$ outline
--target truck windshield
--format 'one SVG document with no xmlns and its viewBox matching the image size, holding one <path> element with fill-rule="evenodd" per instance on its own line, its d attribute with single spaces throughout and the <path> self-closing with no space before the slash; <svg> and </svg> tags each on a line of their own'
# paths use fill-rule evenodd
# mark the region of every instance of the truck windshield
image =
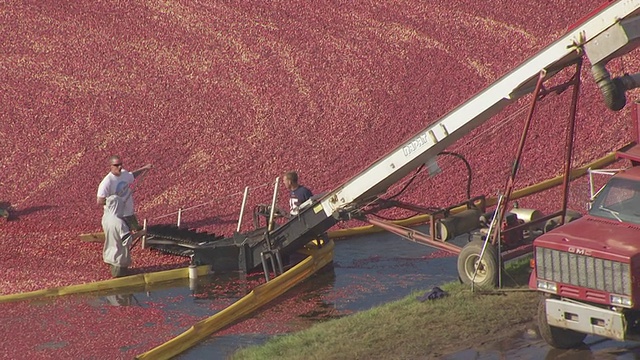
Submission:
<svg viewBox="0 0 640 360">
<path fill-rule="evenodd" d="M 589 212 L 591 215 L 615 220 L 640 224 L 640 182 L 621 178 L 614 178 L 609 181 L 605 187 L 595 199 Z"/>
</svg>

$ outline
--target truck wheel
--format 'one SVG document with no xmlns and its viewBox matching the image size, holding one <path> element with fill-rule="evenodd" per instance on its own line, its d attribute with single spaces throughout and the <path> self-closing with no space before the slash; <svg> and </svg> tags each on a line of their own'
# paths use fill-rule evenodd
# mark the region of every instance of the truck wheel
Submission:
<svg viewBox="0 0 640 360">
<path fill-rule="evenodd" d="M 586 334 L 578 332 L 573 330 L 560 328 L 549 325 L 547 321 L 545 300 L 545 296 L 541 296 L 538 305 L 537 318 L 539 331 L 542 338 L 552 347 L 560 349 L 568 349 L 575 348 L 583 344 Z"/>
<path fill-rule="evenodd" d="M 457 263 L 458 274 L 462 283 L 469 285 L 473 282 L 478 286 L 483 287 L 495 287 L 497 283 L 499 267 L 498 266 L 498 255 L 495 247 L 491 244 L 487 244 L 486 248 L 481 261 L 479 261 L 481 252 L 485 242 L 481 240 L 473 240 L 465 245 L 458 256 Z M 474 273 L 478 267 L 474 280 Z"/>
</svg>

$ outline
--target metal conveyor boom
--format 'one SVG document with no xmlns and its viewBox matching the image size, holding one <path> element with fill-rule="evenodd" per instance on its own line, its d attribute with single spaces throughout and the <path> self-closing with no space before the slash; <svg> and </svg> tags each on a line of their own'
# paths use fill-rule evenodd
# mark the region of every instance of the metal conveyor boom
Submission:
<svg viewBox="0 0 640 360">
<path fill-rule="evenodd" d="M 575 25 L 562 37 L 533 56 L 480 92 L 402 144 L 336 189 L 316 200 L 296 217 L 271 232 L 266 240 L 245 249 L 247 269 L 260 264 L 260 254 L 268 248 L 278 247 L 285 253 L 293 252 L 326 231 L 341 218 L 341 212 L 346 211 L 385 192 L 388 188 L 418 167 L 436 157 L 439 153 L 498 113 L 506 106 L 533 91 L 541 71 L 546 71 L 545 79 L 550 78 L 566 67 L 576 63 L 583 56 L 585 47 L 588 53 L 597 53 L 597 60 L 605 63 L 612 57 L 618 57 L 632 50 L 638 45 L 634 36 L 614 47 L 599 37 L 609 36 L 612 28 L 623 27 L 629 32 L 627 28 L 639 28 L 640 0 L 618 0 L 594 12 L 581 22 Z M 272 241 L 267 246 L 266 241 Z"/>
</svg>

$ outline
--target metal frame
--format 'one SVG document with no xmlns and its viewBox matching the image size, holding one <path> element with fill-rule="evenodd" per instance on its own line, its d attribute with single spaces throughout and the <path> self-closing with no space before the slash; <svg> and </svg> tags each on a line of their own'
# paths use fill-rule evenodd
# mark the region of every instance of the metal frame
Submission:
<svg viewBox="0 0 640 360">
<path fill-rule="evenodd" d="M 546 74 L 544 70 L 540 72 L 528 114 L 516 153 L 516 158 L 510 175 L 505 187 L 505 195 L 500 196 L 485 244 L 478 260 L 481 261 L 486 246 L 489 242 L 493 245 L 499 247 L 499 261 L 507 261 L 531 252 L 533 248 L 532 242 L 514 249 L 510 249 L 504 252 L 500 248 L 502 234 L 514 231 L 520 231 L 533 225 L 560 216 L 563 223 L 566 211 L 571 169 L 571 161 L 577 104 L 581 81 L 580 76 L 582 62 L 580 58 L 576 63 L 575 75 L 567 82 L 549 89 L 544 89 L 543 85 Z M 525 142 L 533 117 L 537 103 L 542 98 L 552 92 L 563 90 L 570 86 L 574 89 L 568 119 L 569 123 L 566 135 L 567 149 L 565 156 L 563 183 L 563 193 L 562 206 L 560 211 L 547 215 L 530 222 L 512 227 L 502 231 L 493 231 L 497 229 L 501 230 L 499 226 L 494 227 L 494 222 L 501 225 L 507 212 L 509 201 L 514 188 L 515 180 L 524 149 Z M 461 252 L 462 248 L 456 245 L 444 242 L 438 239 L 436 235 L 436 222 L 448 215 L 453 208 L 459 208 L 465 204 L 475 203 L 478 199 L 482 199 L 482 208 L 484 213 L 484 197 L 476 197 L 466 202 L 429 214 L 430 234 L 425 234 L 416 230 L 404 227 L 400 225 L 376 219 L 368 218 L 367 221 L 374 225 L 412 241 L 457 254 Z"/>
</svg>

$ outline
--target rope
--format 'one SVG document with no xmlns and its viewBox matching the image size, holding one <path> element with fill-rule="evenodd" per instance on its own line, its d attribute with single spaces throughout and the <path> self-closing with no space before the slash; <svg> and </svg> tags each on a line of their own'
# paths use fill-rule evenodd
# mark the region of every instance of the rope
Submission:
<svg viewBox="0 0 640 360">
<path fill-rule="evenodd" d="M 524 105 L 516 110 L 508 116 L 507 116 L 505 120 L 497 123 L 488 127 L 484 130 L 479 133 L 478 135 L 471 138 L 465 143 L 461 144 L 460 148 L 461 147 L 465 147 L 473 143 L 477 143 L 482 141 L 482 137 L 485 135 L 491 137 L 497 133 L 501 128 L 507 125 L 516 120 L 516 117 L 523 113 L 528 107 Z"/>
<path fill-rule="evenodd" d="M 164 218 L 182 213 L 186 211 L 195 209 L 204 206 L 209 205 L 213 203 L 239 195 L 243 195 L 245 191 L 233 193 L 225 196 L 215 198 L 210 201 L 179 210 L 152 218 L 149 220 L 156 220 Z M 251 190 L 253 190 L 265 187 L 272 183 L 263 183 L 265 184 L 258 185 L 254 187 L 250 187 Z"/>
</svg>

